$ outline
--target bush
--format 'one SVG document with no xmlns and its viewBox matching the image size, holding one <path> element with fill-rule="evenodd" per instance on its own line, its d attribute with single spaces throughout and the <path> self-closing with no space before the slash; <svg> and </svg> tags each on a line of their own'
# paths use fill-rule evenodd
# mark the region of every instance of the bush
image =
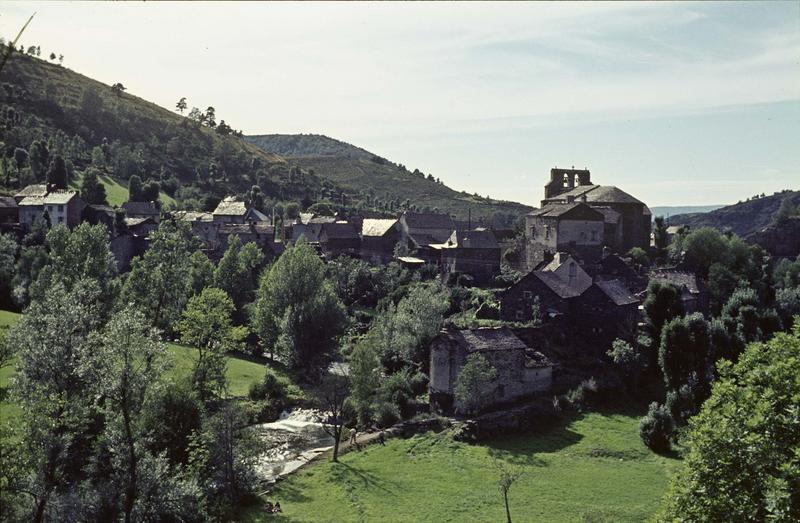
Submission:
<svg viewBox="0 0 800 523">
<path fill-rule="evenodd" d="M 588 379 L 581 382 L 578 387 L 568 392 L 567 396 L 567 400 L 572 406 L 578 410 L 581 410 L 587 407 L 595 397 L 598 390 L 597 382 L 594 377 Z"/>
<path fill-rule="evenodd" d="M 640 420 L 639 429 L 640 437 L 646 446 L 656 452 L 664 452 L 670 450 L 670 438 L 674 427 L 674 423 L 671 415 L 666 406 L 653 402 L 650 406 L 647 415 Z"/>
<path fill-rule="evenodd" d="M 387 428 L 397 423 L 400 419 L 400 413 L 398 407 L 392 403 L 384 402 L 380 402 L 376 408 L 375 415 L 376 422 L 380 428 Z"/>
<path fill-rule="evenodd" d="M 261 382 L 253 383 L 250 387 L 248 394 L 249 399 L 253 401 L 266 400 L 275 403 L 280 403 L 285 402 L 289 394 L 288 390 L 289 384 L 282 378 L 276 375 L 273 370 L 267 368 L 264 377 Z"/>
</svg>

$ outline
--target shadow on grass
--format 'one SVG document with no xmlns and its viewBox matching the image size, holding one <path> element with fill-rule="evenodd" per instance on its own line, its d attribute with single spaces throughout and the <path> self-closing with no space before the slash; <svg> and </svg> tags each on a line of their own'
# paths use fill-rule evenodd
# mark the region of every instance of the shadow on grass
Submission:
<svg viewBox="0 0 800 523">
<path fill-rule="evenodd" d="M 337 481 L 355 483 L 366 489 L 375 489 L 380 490 L 388 494 L 392 494 L 396 493 L 392 489 L 397 489 L 398 485 L 396 483 L 382 479 L 371 473 L 345 463 L 339 462 L 332 467 L 331 472 L 331 476 Z"/>
<path fill-rule="evenodd" d="M 267 496 L 271 501 L 275 502 L 276 500 L 283 503 L 283 501 L 294 502 L 300 503 L 312 500 L 299 488 L 292 481 L 283 481 L 275 490 Z"/>
<path fill-rule="evenodd" d="M 572 423 L 582 418 L 583 413 L 568 413 L 552 420 L 536 428 L 524 431 L 496 437 L 480 443 L 487 448 L 488 455 L 494 458 L 521 465 L 546 466 L 545 462 L 535 457 L 536 453 L 553 453 L 580 442 L 583 436 L 569 428 Z"/>
</svg>

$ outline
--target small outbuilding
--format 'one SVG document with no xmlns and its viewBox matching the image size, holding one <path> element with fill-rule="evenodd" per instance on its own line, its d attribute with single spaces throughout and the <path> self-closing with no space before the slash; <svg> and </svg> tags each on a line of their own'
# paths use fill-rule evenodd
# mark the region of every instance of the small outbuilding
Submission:
<svg viewBox="0 0 800 523">
<path fill-rule="evenodd" d="M 455 398 L 454 394 L 457 381 L 468 356 L 476 352 L 482 354 L 496 370 L 496 377 L 492 382 L 486 407 L 498 406 L 551 390 L 553 365 L 547 357 L 529 347 L 507 327 L 468 329 L 460 330 L 452 326 L 442 330 L 432 342 L 430 348 L 430 377 L 429 390 L 432 408 L 446 412 L 454 411 L 462 413 L 463 407 Z"/>
</svg>

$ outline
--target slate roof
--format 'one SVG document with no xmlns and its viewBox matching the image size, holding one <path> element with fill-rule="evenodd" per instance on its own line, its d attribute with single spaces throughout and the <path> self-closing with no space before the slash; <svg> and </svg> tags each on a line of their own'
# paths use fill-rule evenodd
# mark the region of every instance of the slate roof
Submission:
<svg viewBox="0 0 800 523">
<path fill-rule="evenodd" d="M 0 208 L 17 208 L 18 206 L 17 202 L 16 201 L 13 197 L 1 196 L 0 197 Z"/>
<path fill-rule="evenodd" d="M 373 237 L 381 237 L 389 231 L 397 224 L 398 219 L 373 219 L 365 218 L 362 223 L 362 227 L 361 232 L 362 236 Z"/>
<path fill-rule="evenodd" d="M 257 222 L 252 224 L 235 224 L 229 223 L 220 225 L 218 232 L 222 235 L 241 234 L 274 234 L 274 227 L 266 223 L 259 223 Z"/>
<path fill-rule="evenodd" d="M 500 327 L 498 328 L 489 328 L 467 329 L 461 330 L 453 328 L 447 329 L 445 335 L 463 347 L 469 352 L 493 351 L 504 350 L 527 350 L 526 344 L 519 338 L 507 327 Z"/>
<path fill-rule="evenodd" d="M 434 235 L 423 233 L 412 233 L 408 235 L 414 243 L 418 246 L 439 246 L 447 238 L 442 238 L 441 235 Z"/>
<path fill-rule="evenodd" d="M 585 203 L 576 201 L 571 203 L 550 203 L 539 209 L 530 212 L 527 216 L 536 216 L 550 218 L 559 218 L 581 207 L 583 207 L 594 212 L 598 219 L 604 218 L 604 215 L 594 208 Z"/>
<path fill-rule="evenodd" d="M 44 205 L 44 196 L 27 196 L 22 199 L 18 204 L 19 207 L 26 206 L 40 206 Z"/>
<path fill-rule="evenodd" d="M 236 197 L 228 196 L 221 201 L 213 212 L 214 215 L 221 216 L 243 216 L 247 211 L 247 209 L 244 202 L 236 200 Z"/>
<path fill-rule="evenodd" d="M 571 259 L 577 263 L 577 260 L 568 253 L 562 252 L 557 252 L 554 256 L 552 260 L 548 261 L 541 262 L 537 267 L 539 270 L 552 272 L 558 269 L 561 265 L 565 263 Z"/>
<path fill-rule="evenodd" d="M 650 281 L 656 281 L 673 284 L 680 289 L 686 289 L 692 294 L 699 294 L 701 291 L 696 274 L 670 269 L 657 269 L 650 272 L 649 277 Z"/>
<path fill-rule="evenodd" d="M 148 202 L 128 201 L 123 204 L 122 207 L 125 211 L 127 215 L 158 215 L 159 211 L 152 202 Z"/>
<path fill-rule="evenodd" d="M 77 196 L 77 193 L 73 191 L 55 191 L 47 194 L 44 198 L 44 204 L 55 205 L 60 205 L 67 204 L 73 198 Z"/>
<path fill-rule="evenodd" d="M 324 236 L 328 239 L 358 239 L 358 233 L 354 226 L 347 222 L 336 222 L 334 223 L 326 223 L 322 224 L 320 236 L 326 235 Z"/>
<path fill-rule="evenodd" d="M 425 262 L 424 260 L 416 257 L 408 256 L 401 256 L 397 258 L 399 259 L 398 260 L 404 263 L 411 264 L 424 264 Z"/>
<path fill-rule="evenodd" d="M 209 222 L 213 221 L 213 215 L 207 212 L 185 211 L 176 211 L 174 214 L 175 219 L 181 221 L 193 222 L 197 221 L 204 222 Z"/>
<path fill-rule="evenodd" d="M 598 206 L 596 207 L 591 207 L 595 210 L 603 214 L 604 218 L 604 222 L 609 223 L 618 223 L 621 215 L 613 209 L 609 207 Z"/>
<path fill-rule="evenodd" d="M 585 194 L 587 203 L 644 203 L 615 186 L 591 185 L 583 185 L 575 188 L 568 192 L 562 193 L 545 200 L 548 201 L 564 201 L 569 197 L 573 197 L 577 202 Z"/>
<path fill-rule="evenodd" d="M 15 194 L 15 198 L 23 198 L 31 196 L 44 196 L 48 193 L 46 184 L 32 184 L 34 185 L 29 185 L 19 191 Z"/>
<path fill-rule="evenodd" d="M 477 228 L 477 229 L 466 231 L 454 231 L 448 241 L 442 246 L 446 248 L 487 249 L 498 249 L 499 245 L 492 231 L 484 228 Z"/>
<path fill-rule="evenodd" d="M 149 217 L 126 217 L 124 220 L 126 225 L 129 227 L 134 227 L 148 222 L 148 220 L 151 224 L 155 224 L 154 220 Z"/>
<path fill-rule="evenodd" d="M 453 221 L 451 217 L 445 214 L 437 213 L 423 213 L 407 212 L 403 214 L 404 220 L 408 227 L 422 229 L 454 229 Z"/>
<path fill-rule="evenodd" d="M 270 221 L 270 218 L 265 215 L 265 214 L 254 208 L 249 208 L 246 212 L 246 220 L 252 220 L 264 222 Z"/>
<path fill-rule="evenodd" d="M 594 284 L 618 306 L 628 305 L 640 302 L 619 280 L 609 280 L 607 281 L 598 281 Z"/>
<path fill-rule="evenodd" d="M 581 294 L 581 290 L 573 286 L 558 277 L 555 273 L 546 271 L 533 271 L 532 274 L 541 281 L 556 294 L 560 297 L 565 299 L 577 297 Z"/>
</svg>

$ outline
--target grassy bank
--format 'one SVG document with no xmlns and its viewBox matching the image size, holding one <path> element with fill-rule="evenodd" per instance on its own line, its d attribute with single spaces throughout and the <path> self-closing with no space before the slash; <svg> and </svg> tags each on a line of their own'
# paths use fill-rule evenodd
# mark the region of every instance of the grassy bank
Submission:
<svg viewBox="0 0 800 523">
<path fill-rule="evenodd" d="M 504 507 L 497 486 L 495 459 L 518 465 L 525 471 L 509 493 L 513 521 L 644 521 L 654 513 L 677 460 L 652 454 L 640 441 L 637 430 L 639 411 L 568 414 L 560 423 L 532 434 L 507 436 L 477 446 L 455 442 L 446 437 L 432 434 L 418 435 L 409 439 L 392 439 L 383 447 L 374 445 L 363 451 L 346 454 L 338 464 L 327 462 L 306 469 L 282 483 L 269 497 L 280 501 L 284 511 L 280 521 L 501 521 L 505 520 Z M 243 519 L 250 521 L 271 521 L 279 519 L 253 511 Z"/>
</svg>

